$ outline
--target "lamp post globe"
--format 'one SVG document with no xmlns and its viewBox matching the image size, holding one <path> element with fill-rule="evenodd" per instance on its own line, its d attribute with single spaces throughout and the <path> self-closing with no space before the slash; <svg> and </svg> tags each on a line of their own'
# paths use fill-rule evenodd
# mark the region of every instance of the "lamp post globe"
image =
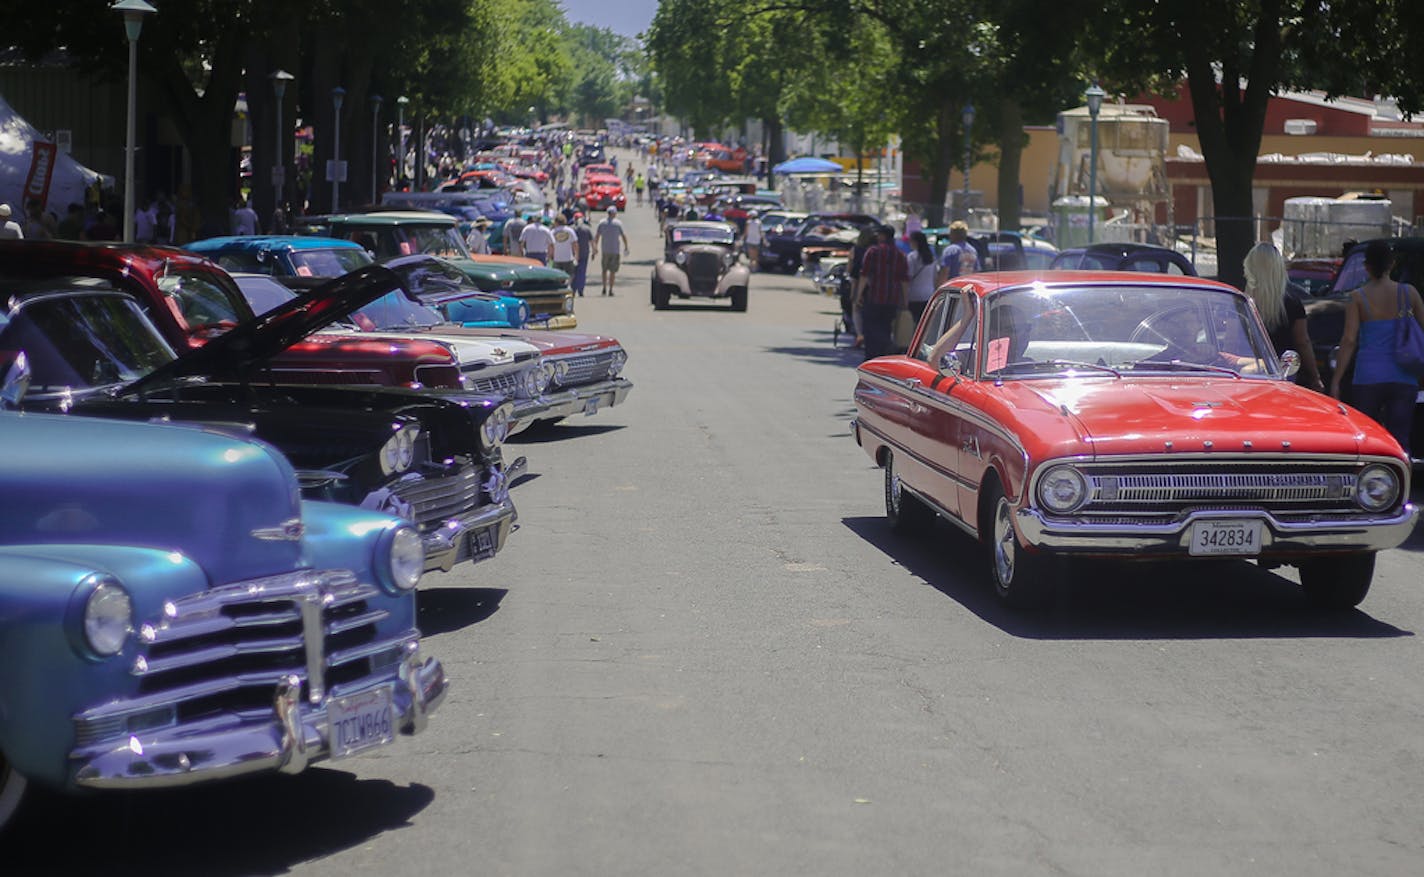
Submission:
<svg viewBox="0 0 1424 877">
<path fill-rule="evenodd" d="M 1095 239 L 1096 195 L 1096 182 L 1098 159 L 1098 116 L 1106 93 L 1095 80 L 1085 93 L 1090 119 L 1090 146 L 1088 243 L 1093 243 Z"/>
<path fill-rule="evenodd" d="M 119 0 L 109 7 L 122 15 L 129 48 L 124 192 L 123 241 L 128 243 L 133 242 L 136 201 L 135 180 L 136 103 L 137 95 L 136 69 L 137 65 L 137 47 L 145 15 L 157 12 L 156 8 L 143 0 Z"/>
</svg>

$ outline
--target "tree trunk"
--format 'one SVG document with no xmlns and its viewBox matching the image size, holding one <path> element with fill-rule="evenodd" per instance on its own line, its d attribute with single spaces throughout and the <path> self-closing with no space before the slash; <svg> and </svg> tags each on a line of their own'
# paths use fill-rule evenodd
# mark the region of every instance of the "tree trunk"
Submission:
<svg viewBox="0 0 1424 877">
<path fill-rule="evenodd" d="M 774 190 L 775 186 L 775 180 L 771 168 L 785 161 L 786 157 L 784 139 L 784 125 L 779 117 L 762 119 L 767 132 L 768 144 L 766 154 L 768 173 L 768 188 Z"/>
<path fill-rule="evenodd" d="M 1000 153 L 998 182 L 999 230 L 1016 231 L 1022 227 L 1022 208 L 1020 175 L 1022 155 L 1027 139 L 1024 133 L 1021 107 L 1017 101 L 1005 96 L 1000 103 L 1000 128 L 998 137 Z"/>
<path fill-rule="evenodd" d="M 929 194 L 930 201 L 926 206 L 926 226 L 933 228 L 942 227 L 945 223 L 944 207 L 949 187 L 950 174 L 955 162 L 954 144 L 956 139 L 951 136 L 959 110 L 958 103 L 945 103 L 940 106 L 936 121 L 936 135 L 929 170 L 930 189 Z"/>
</svg>

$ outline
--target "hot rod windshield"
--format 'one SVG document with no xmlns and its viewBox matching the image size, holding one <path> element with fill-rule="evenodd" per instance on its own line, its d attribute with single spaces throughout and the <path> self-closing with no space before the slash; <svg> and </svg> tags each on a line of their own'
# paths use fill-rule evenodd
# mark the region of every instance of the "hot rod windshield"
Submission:
<svg viewBox="0 0 1424 877">
<path fill-rule="evenodd" d="M 1142 373 L 1212 372 L 1255 377 L 1278 377 L 1282 371 L 1248 299 L 1231 291 L 1200 287 L 1139 285 L 1067 286 L 1036 284 L 995 293 L 987 299 L 979 352 L 980 374 L 991 377 L 1051 375 L 1073 369 Z"/>
<path fill-rule="evenodd" d="M 730 228 L 677 226 L 673 228 L 671 233 L 673 243 L 705 243 L 731 245 L 734 241 L 734 234 Z"/>
</svg>

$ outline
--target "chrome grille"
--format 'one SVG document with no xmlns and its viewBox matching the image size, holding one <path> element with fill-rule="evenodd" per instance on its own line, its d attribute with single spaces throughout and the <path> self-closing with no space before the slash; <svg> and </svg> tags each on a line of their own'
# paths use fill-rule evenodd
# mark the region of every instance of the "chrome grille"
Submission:
<svg viewBox="0 0 1424 877">
<path fill-rule="evenodd" d="M 468 389 L 483 394 L 511 397 L 515 395 L 521 384 L 519 372 L 511 371 L 498 374 L 485 376 L 479 371 L 469 371 L 465 373 Z"/>
<path fill-rule="evenodd" d="M 281 679 L 294 674 L 303 681 L 303 697 L 319 700 L 332 688 L 364 679 L 399 662 L 402 640 L 381 640 L 378 625 L 390 615 L 370 602 L 381 593 L 349 571 L 301 571 L 237 583 L 166 602 L 160 616 L 141 624 L 130 672 L 138 681 L 136 696 L 87 711 L 74 718 L 79 746 L 145 730 L 255 710 L 270 710 L 273 693 Z"/>
<path fill-rule="evenodd" d="M 440 527 L 446 520 L 467 513 L 480 505 L 481 478 L 479 468 L 467 462 L 445 475 L 426 473 L 424 478 L 395 482 L 391 487 L 392 492 L 403 502 L 409 504 L 414 522 L 423 533 Z"/>
<path fill-rule="evenodd" d="M 1090 486 L 1090 499 L 1080 513 L 1107 522 L 1122 514 L 1135 521 L 1161 517 L 1170 519 L 1192 510 L 1262 511 L 1280 515 L 1313 516 L 1359 511 L 1353 495 L 1360 466 L 1353 463 L 1301 463 L 1235 461 L 1215 463 L 1203 462 L 1166 466 L 1159 464 L 1086 464 L 1080 467 Z"/>
<path fill-rule="evenodd" d="M 560 358 L 559 361 L 565 363 L 568 369 L 565 377 L 561 379 L 560 385 L 565 387 L 574 386 L 605 380 L 608 376 L 614 352 L 610 350 L 589 355 L 579 355 Z"/>
</svg>

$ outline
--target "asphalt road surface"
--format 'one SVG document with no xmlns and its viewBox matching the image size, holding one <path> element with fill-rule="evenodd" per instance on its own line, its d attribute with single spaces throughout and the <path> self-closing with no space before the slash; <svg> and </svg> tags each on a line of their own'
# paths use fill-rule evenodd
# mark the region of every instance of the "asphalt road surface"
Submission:
<svg viewBox="0 0 1424 877">
<path fill-rule="evenodd" d="M 856 352 L 832 346 L 836 306 L 798 278 L 756 275 L 747 314 L 696 306 L 653 312 L 648 279 L 659 245 L 650 208 L 631 207 L 626 218 L 633 247 L 612 297 L 599 297 L 596 279 L 577 307 L 581 328 L 617 335 L 630 353 L 628 402 L 510 445 L 530 460 L 531 477 L 515 488 L 521 525 L 497 559 L 424 581 L 420 617 L 427 652 L 443 660 L 454 687 L 426 733 L 364 756 L 320 765 L 303 774 L 167 792 L 82 798 L 34 797 L 0 847 L 0 873 L 643 875 L 843 874 L 1408 875 L 1424 873 L 1424 617 L 1423 537 L 1381 557 L 1373 591 L 1359 611 L 1333 615 L 1308 610 L 1291 579 L 1241 563 L 1164 568 L 1106 567 L 1040 615 L 1013 614 L 994 603 L 981 552 L 947 526 L 919 542 L 893 537 L 883 522 L 882 477 L 848 435 Z"/>
</svg>

